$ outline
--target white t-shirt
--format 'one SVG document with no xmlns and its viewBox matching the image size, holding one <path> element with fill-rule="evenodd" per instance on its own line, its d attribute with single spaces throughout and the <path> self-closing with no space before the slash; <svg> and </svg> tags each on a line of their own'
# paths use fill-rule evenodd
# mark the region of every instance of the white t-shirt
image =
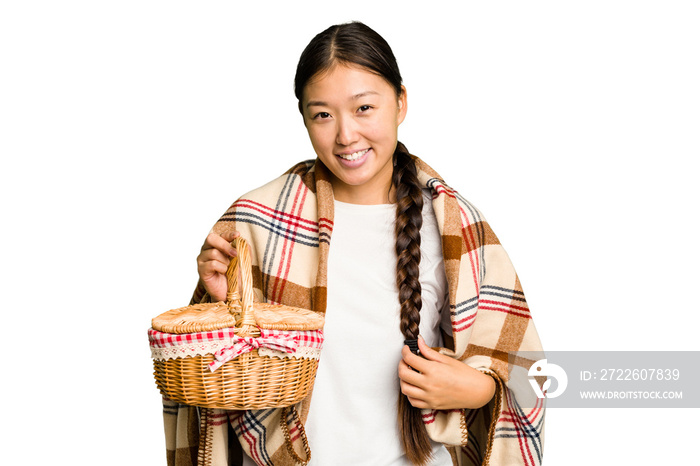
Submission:
<svg viewBox="0 0 700 466">
<path fill-rule="evenodd" d="M 398 368 L 404 338 L 399 329 L 400 311 L 396 282 L 395 223 L 395 205 L 355 205 L 336 201 L 332 239 L 328 260 L 327 309 L 324 330 L 325 339 L 314 386 L 309 413 L 305 427 L 311 451 L 311 466 L 362 465 L 408 465 L 400 444 L 397 420 L 397 405 L 399 390 Z M 440 326 L 450 332 L 449 307 L 441 241 L 430 199 L 426 193 L 424 203 L 421 242 L 420 280 L 422 287 L 420 334 L 430 346 L 441 345 Z M 441 444 L 433 443 L 433 466 L 452 465 L 450 455 Z M 246 458 L 244 465 L 252 465 L 252 461 Z"/>
</svg>

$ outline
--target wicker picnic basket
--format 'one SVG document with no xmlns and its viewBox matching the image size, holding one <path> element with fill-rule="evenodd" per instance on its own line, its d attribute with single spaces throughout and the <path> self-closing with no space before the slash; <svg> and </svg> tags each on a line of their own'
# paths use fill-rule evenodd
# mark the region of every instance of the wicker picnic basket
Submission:
<svg viewBox="0 0 700 466">
<path fill-rule="evenodd" d="M 260 409 L 292 406 L 307 396 L 313 384 L 323 339 L 323 314 L 288 306 L 253 302 L 251 261 L 248 246 L 244 239 L 236 238 L 232 243 L 238 251 L 238 258 L 233 258 L 227 272 L 228 293 L 226 302 L 198 304 L 168 311 L 153 319 L 149 337 L 154 364 L 156 383 L 162 394 L 172 400 L 199 407 L 229 409 Z M 239 267 L 241 282 L 240 295 L 238 291 Z"/>
</svg>

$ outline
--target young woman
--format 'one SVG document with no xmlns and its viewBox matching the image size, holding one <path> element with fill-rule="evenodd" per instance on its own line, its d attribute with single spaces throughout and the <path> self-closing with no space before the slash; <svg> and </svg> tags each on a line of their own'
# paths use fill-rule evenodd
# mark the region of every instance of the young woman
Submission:
<svg viewBox="0 0 700 466">
<path fill-rule="evenodd" d="M 479 211 L 457 194 L 425 162 L 409 154 L 396 135 L 407 111 L 407 95 L 393 52 L 381 36 L 363 24 L 355 22 L 332 27 L 316 36 L 302 53 L 294 82 L 301 115 L 318 158 L 295 165 L 285 175 L 238 199 L 212 229 L 197 260 L 200 279 L 193 301 L 224 300 L 226 292 L 225 268 L 236 253 L 229 241 L 241 234 L 251 243 L 257 299 L 312 309 L 326 314 L 325 342 L 312 395 L 298 406 L 306 433 L 275 409 L 238 413 L 190 408 L 164 401 L 169 463 L 186 464 L 210 455 L 214 464 L 245 464 L 295 464 L 307 437 L 315 465 L 494 464 L 540 464 L 542 455 L 543 406 L 519 406 L 517 390 L 522 388 L 523 371 L 512 367 L 528 367 L 533 361 L 509 362 L 509 352 L 541 350 L 516 274 L 503 250 Z M 297 454 L 286 449 L 281 424 L 288 423 Z M 228 439 L 229 425 L 237 438 Z M 243 452 L 229 451 L 229 444 Z"/>
</svg>

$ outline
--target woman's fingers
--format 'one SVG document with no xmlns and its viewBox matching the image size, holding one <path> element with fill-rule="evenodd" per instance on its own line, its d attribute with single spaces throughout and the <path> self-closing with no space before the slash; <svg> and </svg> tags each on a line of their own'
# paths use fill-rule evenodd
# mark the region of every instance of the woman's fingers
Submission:
<svg viewBox="0 0 700 466">
<path fill-rule="evenodd" d="M 235 248 L 230 243 L 235 238 L 241 235 L 237 230 L 219 235 L 215 233 L 210 233 L 205 240 L 200 253 L 197 258 L 197 267 L 199 276 L 205 288 L 214 300 L 224 300 L 227 290 L 227 283 L 226 274 L 232 257 L 237 255 Z"/>
<path fill-rule="evenodd" d="M 408 397 L 409 403 L 414 407 L 420 409 L 430 409 L 430 408 L 429 404 L 422 400 L 416 398 Z"/>
<path fill-rule="evenodd" d="M 404 345 L 402 349 L 402 358 L 405 363 L 412 368 L 419 372 L 424 372 L 428 370 L 431 361 L 426 359 L 421 355 L 417 355 L 411 352 L 408 346 Z"/>
<path fill-rule="evenodd" d="M 207 237 L 201 249 L 202 252 L 212 249 L 218 250 L 231 257 L 236 257 L 236 249 L 230 244 L 236 236 L 241 236 L 239 232 L 235 231 L 230 233 L 226 233 L 222 236 L 215 233 L 210 233 Z"/>
<path fill-rule="evenodd" d="M 404 381 L 401 381 L 401 392 L 405 395 L 411 399 L 421 399 L 421 395 L 423 394 L 423 391 L 417 387 L 411 385 Z"/>
<path fill-rule="evenodd" d="M 209 261 L 203 265 L 202 270 L 203 274 L 210 274 L 214 273 L 221 274 L 226 274 L 228 269 L 228 264 L 218 261 Z"/>
<path fill-rule="evenodd" d="M 398 375 L 401 381 L 406 382 L 412 385 L 419 385 L 421 378 L 421 373 L 417 372 L 402 359 L 399 363 Z"/>
<path fill-rule="evenodd" d="M 230 262 L 231 258 L 228 254 L 221 251 L 217 249 L 212 248 L 210 249 L 203 250 L 197 258 L 197 264 L 202 265 L 212 261 L 220 262 L 227 266 Z"/>
<path fill-rule="evenodd" d="M 425 375 L 415 370 L 404 361 L 399 362 L 399 375 L 401 392 L 408 397 L 410 403 L 413 407 L 426 409 L 430 407 L 427 400 L 429 395 L 425 388 L 425 383 L 426 379 Z M 420 356 L 413 355 L 409 350 L 409 354 L 420 359 Z"/>
<path fill-rule="evenodd" d="M 433 349 L 426 344 L 422 337 L 419 336 L 418 340 L 419 354 L 417 355 L 411 352 L 408 346 L 406 344 L 402 349 L 402 357 L 406 364 L 420 373 L 425 373 L 430 371 L 431 367 L 434 367 L 434 363 L 449 363 L 451 359 L 446 356 Z"/>
<path fill-rule="evenodd" d="M 231 259 L 216 249 L 210 249 L 202 252 L 197 259 L 197 267 L 200 278 L 207 284 L 207 282 L 210 278 L 219 274 L 226 274 Z"/>
<path fill-rule="evenodd" d="M 432 361 L 444 361 L 449 358 L 446 356 L 441 354 L 437 351 L 433 349 L 425 343 L 424 339 L 419 334 L 418 341 L 418 346 L 421 356 L 426 359 Z"/>
</svg>

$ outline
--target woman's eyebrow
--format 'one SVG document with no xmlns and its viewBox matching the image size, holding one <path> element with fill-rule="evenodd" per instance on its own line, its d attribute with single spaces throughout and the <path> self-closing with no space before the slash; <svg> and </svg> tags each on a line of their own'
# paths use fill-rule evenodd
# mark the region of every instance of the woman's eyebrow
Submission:
<svg viewBox="0 0 700 466">
<path fill-rule="evenodd" d="M 354 100 L 371 95 L 379 95 L 379 92 L 368 90 L 370 91 L 366 91 L 353 95 L 350 99 Z M 314 106 L 328 106 L 327 102 L 321 101 L 309 101 L 306 105 L 307 108 Z"/>
<path fill-rule="evenodd" d="M 321 101 L 309 101 L 306 105 L 307 108 L 314 106 L 325 106 L 329 105 L 325 102 Z"/>
<path fill-rule="evenodd" d="M 359 93 L 351 97 L 354 100 L 370 95 L 376 95 L 380 94 L 378 92 L 369 90 L 361 93 Z"/>
</svg>

